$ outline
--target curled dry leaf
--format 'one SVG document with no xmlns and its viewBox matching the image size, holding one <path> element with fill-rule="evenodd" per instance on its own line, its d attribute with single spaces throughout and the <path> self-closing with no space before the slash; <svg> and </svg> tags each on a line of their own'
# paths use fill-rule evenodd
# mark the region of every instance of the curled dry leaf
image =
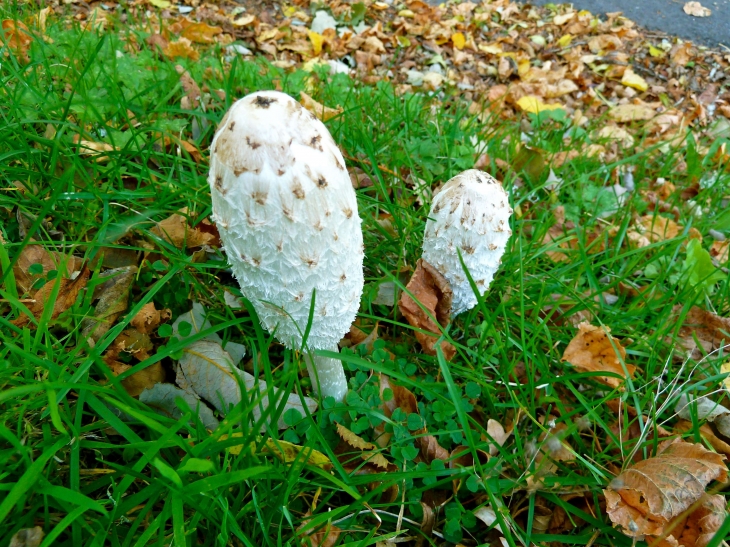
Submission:
<svg viewBox="0 0 730 547">
<path fill-rule="evenodd" d="M 43 530 L 39 525 L 32 528 L 24 528 L 15 533 L 11 539 L 8 547 L 39 547 L 43 539 L 45 534 Z"/>
<path fill-rule="evenodd" d="M 205 44 L 211 44 L 216 42 L 216 36 L 220 35 L 223 32 L 221 27 L 211 26 L 203 22 L 194 22 L 186 25 L 181 34 L 182 37 L 196 43 Z"/>
<path fill-rule="evenodd" d="M 167 46 L 163 48 L 163 52 L 169 59 L 186 58 L 195 61 L 199 60 L 200 54 L 192 46 L 192 42 L 188 39 L 183 37 L 176 41 L 168 43 Z"/>
<path fill-rule="evenodd" d="M 281 429 L 287 428 L 282 416 L 288 409 L 296 409 L 303 417 L 306 413 L 299 397 L 295 394 L 284 394 L 274 388 L 268 388 L 265 382 L 259 380 L 237 367 L 231 354 L 223 349 L 218 341 L 203 339 L 195 342 L 186 347 L 178 365 L 176 383 L 183 389 L 193 392 L 225 415 L 230 407 L 241 402 L 245 390 L 247 398 L 252 399 L 256 403 L 252 411 L 252 419 L 257 423 L 268 408 L 273 397 L 278 405 L 284 396 L 286 400 L 278 426 Z M 310 413 L 317 409 L 317 401 L 304 396 L 304 403 Z"/>
<path fill-rule="evenodd" d="M 696 17 L 709 17 L 712 13 L 710 9 L 703 6 L 700 2 L 696 1 L 691 1 L 686 3 L 683 7 L 683 11 L 687 14 Z"/>
<path fill-rule="evenodd" d="M 343 113 L 343 108 L 341 107 L 334 108 L 328 107 L 318 102 L 306 93 L 302 91 L 300 94 L 300 102 L 306 109 L 314 114 L 322 121 L 325 122 Z"/>
<path fill-rule="evenodd" d="M 22 250 L 13 267 L 13 272 L 16 284 L 21 295 L 30 292 L 33 285 L 37 280 L 46 276 L 51 270 L 57 270 L 60 277 L 69 277 L 73 272 L 81 270 L 82 260 L 77 257 L 47 250 L 39 245 L 29 244 Z M 33 264 L 40 264 L 43 268 L 42 273 L 31 273 L 30 269 Z"/>
<path fill-rule="evenodd" d="M 151 333 L 158 328 L 162 321 L 170 319 L 171 315 L 171 311 L 169 309 L 157 310 L 153 302 L 151 302 L 144 305 L 132 320 L 130 324 L 140 332 L 147 334 Z"/>
<path fill-rule="evenodd" d="M 137 270 L 137 266 L 128 266 L 120 268 L 109 270 L 100 274 L 99 278 L 107 280 L 95 288 L 93 298 L 98 300 L 93 317 L 87 317 L 82 322 L 82 336 L 89 338 L 95 342 L 99 340 L 113 325 L 118 317 L 127 309 L 129 292 Z"/>
<path fill-rule="evenodd" d="M 342 531 L 340 528 L 329 523 L 320 528 L 313 530 L 307 527 L 308 520 L 310 519 L 306 518 L 298 529 L 301 540 L 302 547 L 334 547 Z"/>
<path fill-rule="evenodd" d="M 699 428 L 700 437 L 705 441 L 718 453 L 730 458 L 730 444 L 718 437 L 708 423 L 704 423 Z M 674 427 L 674 431 L 682 433 L 687 433 L 692 434 L 695 430 L 695 424 L 689 420 L 679 420 Z M 687 441 L 692 441 L 694 436 L 689 436 Z"/>
<path fill-rule="evenodd" d="M 379 447 L 372 443 L 366 441 L 351 431 L 340 424 L 336 424 L 338 434 L 346 443 L 352 447 L 362 451 L 361 455 L 362 459 L 382 469 L 387 469 L 392 466 L 385 457 L 379 451 Z"/>
<path fill-rule="evenodd" d="M 692 306 L 686 315 L 678 333 L 678 340 L 680 348 L 693 359 L 700 359 L 704 353 L 709 353 L 730 342 L 730 319 L 702 309 L 696 306 Z M 677 324 L 682 313 L 683 305 L 677 305 L 672 308 L 671 317 L 673 324 Z M 683 359 L 682 352 L 678 352 L 678 358 Z"/>
<path fill-rule="evenodd" d="M 216 235 L 198 228 L 200 227 L 191 228 L 188 224 L 186 217 L 181 214 L 174 214 L 162 221 L 150 230 L 154 235 L 166 240 L 179 249 L 188 248 L 188 249 L 210 244 L 216 240 Z"/>
<path fill-rule="evenodd" d="M 425 260 L 419 259 L 414 273 L 406 288 L 408 292 L 403 292 L 399 302 L 399 308 L 410 324 L 417 329 L 415 335 L 425 353 L 436 356 L 436 343 L 441 334 L 441 327 L 446 327 L 450 321 L 450 313 L 452 297 L 452 290 L 444 276 Z M 451 360 L 457 351 L 448 341 L 441 341 L 440 346 L 446 360 Z M 420 306 L 408 293 L 412 294 L 425 309 Z M 437 320 L 437 325 L 431 317 Z"/>
<path fill-rule="evenodd" d="M 634 538 L 667 536 L 664 545 L 692 547 L 705 545 L 722 523 L 725 517 L 724 496 L 705 494 L 705 488 L 711 480 L 726 481 L 727 471 L 723 456 L 710 451 L 698 444 L 692 444 L 676 439 L 660 444 L 657 456 L 639 462 L 616 477 L 604 492 L 607 504 L 606 510 L 612 522 L 620 527 L 623 533 Z"/>
<path fill-rule="evenodd" d="M 565 351 L 561 360 L 569 362 L 579 370 L 583 372 L 614 372 L 625 379 L 627 374 L 632 378 L 637 367 L 625 362 L 626 351 L 617 339 L 613 338 L 608 327 L 597 327 L 584 322 L 578 326 L 579 332 L 571 341 Z M 624 382 L 617 377 L 599 376 L 596 379 L 614 388 L 618 387 Z"/>
<path fill-rule="evenodd" d="M 161 383 L 156 383 L 150 388 L 144 389 L 139 396 L 139 400 L 155 410 L 160 414 L 175 419 L 182 418 L 183 412 L 176 402 L 176 398 L 181 398 L 193 412 L 197 412 L 199 419 L 207 429 L 212 431 L 216 429 L 219 423 L 210 408 L 198 399 L 194 394 L 176 387 L 171 384 Z"/>
<path fill-rule="evenodd" d="M 157 384 L 164 381 L 165 377 L 165 373 L 160 362 L 157 362 L 121 380 L 121 384 L 131 397 L 137 397 L 144 391 L 152 388 Z M 108 363 L 113 375 L 118 376 L 133 367 L 115 360 Z"/>
<path fill-rule="evenodd" d="M 14 52 L 17 58 L 25 63 L 29 62 L 28 50 L 32 41 L 32 37 L 28 30 L 28 28 L 23 22 L 10 19 L 4 19 L 0 26 L 1 31 L 0 36 L 0 47 L 4 45 Z"/>
<path fill-rule="evenodd" d="M 721 265 L 726 265 L 730 260 L 730 240 L 723 241 L 714 241 L 710 249 L 710 253 L 717 261 Z"/>
<path fill-rule="evenodd" d="M 76 300 L 79 293 L 87 284 L 90 274 L 88 267 L 84 266 L 78 276 L 73 280 L 60 277 L 48 282 L 33 295 L 33 301 L 29 307 L 31 313 L 37 320 L 41 317 L 48 305 L 52 306 L 51 320 L 55 319 L 62 313 L 72 307 Z M 15 326 L 22 327 L 28 325 L 30 318 L 28 315 L 23 315 L 12 321 Z M 54 303 L 49 301 L 52 296 L 57 283 L 61 283 Z"/>
</svg>

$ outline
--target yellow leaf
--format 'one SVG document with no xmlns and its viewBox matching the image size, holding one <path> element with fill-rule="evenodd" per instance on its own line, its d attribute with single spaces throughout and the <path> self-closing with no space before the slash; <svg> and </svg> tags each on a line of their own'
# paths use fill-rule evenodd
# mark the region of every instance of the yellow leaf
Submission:
<svg viewBox="0 0 730 547">
<path fill-rule="evenodd" d="M 256 20 L 255 16 L 251 14 L 248 14 L 234 20 L 232 23 L 234 26 L 247 26 L 251 24 Z"/>
<path fill-rule="evenodd" d="M 195 43 L 208 44 L 214 43 L 216 39 L 215 37 L 223 32 L 221 27 L 217 27 L 211 26 L 203 22 L 199 22 L 188 25 L 182 32 L 181 36 L 190 40 Z"/>
<path fill-rule="evenodd" d="M 283 13 L 285 17 L 290 18 L 297 12 L 297 8 L 294 6 L 287 6 L 282 9 Z"/>
<path fill-rule="evenodd" d="M 265 444 L 267 451 L 272 453 L 285 463 L 289 463 L 306 458 L 306 463 L 323 468 L 329 468 L 332 464 L 328 457 L 322 453 L 314 449 L 297 445 L 281 440 L 268 439 Z"/>
<path fill-rule="evenodd" d="M 499 54 L 503 52 L 501 45 L 497 43 L 491 44 L 481 44 L 477 46 L 479 50 L 485 53 L 492 54 Z"/>
<path fill-rule="evenodd" d="M 570 34 L 565 34 L 558 39 L 558 44 L 561 48 L 565 48 L 569 46 L 571 44 L 573 36 Z"/>
<path fill-rule="evenodd" d="M 324 105 L 316 101 L 306 93 L 303 90 L 300 94 L 300 103 L 308 110 L 316 115 L 320 120 L 325 121 L 336 116 L 340 115 L 343 111 L 342 107 L 332 108 Z"/>
<path fill-rule="evenodd" d="M 653 46 L 649 46 L 649 52 L 652 57 L 657 58 L 661 58 L 665 56 L 665 52 L 664 51 Z"/>
<path fill-rule="evenodd" d="M 321 53 L 324 40 L 322 35 L 314 31 L 308 30 L 308 36 L 312 44 L 313 48 L 313 53 L 316 57 Z"/>
<path fill-rule="evenodd" d="M 410 47 L 411 43 L 409 39 L 407 37 L 398 35 L 397 38 L 396 36 L 399 45 L 404 48 Z"/>
<path fill-rule="evenodd" d="M 517 101 L 517 104 L 520 108 L 523 111 L 537 114 L 544 111 L 563 109 L 562 105 L 558 104 L 549 104 L 543 103 L 539 97 L 528 95 L 521 98 Z"/>
<path fill-rule="evenodd" d="M 462 50 L 464 48 L 466 41 L 464 34 L 460 32 L 452 34 L 451 39 L 453 44 L 458 50 Z"/>
<path fill-rule="evenodd" d="M 721 374 L 730 374 L 730 361 L 727 361 L 729 362 L 722 364 L 720 370 Z M 723 385 L 727 391 L 730 391 L 730 375 L 723 380 Z"/>
<path fill-rule="evenodd" d="M 621 81 L 622 84 L 626 86 L 631 87 L 640 91 L 646 91 L 648 88 L 648 83 L 640 76 L 633 72 L 633 71 L 629 66 L 625 71 Z"/>
<path fill-rule="evenodd" d="M 166 0 L 148 0 L 148 4 L 152 5 L 159 8 L 164 9 L 170 8 L 172 4 L 170 1 Z"/>
</svg>

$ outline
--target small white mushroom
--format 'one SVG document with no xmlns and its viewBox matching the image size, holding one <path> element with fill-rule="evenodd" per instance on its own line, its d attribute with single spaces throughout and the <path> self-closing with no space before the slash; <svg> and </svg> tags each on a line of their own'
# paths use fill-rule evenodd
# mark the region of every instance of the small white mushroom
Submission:
<svg viewBox="0 0 730 547">
<path fill-rule="evenodd" d="M 444 275 L 453 290 L 452 317 L 477 305 L 477 298 L 472 289 L 459 259 L 459 252 L 481 295 L 487 290 L 499 265 L 510 235 L 509 218 L 512 212 L 507 195 L 500 182 L 485 172 L 473 169 L 459 174 L 448 181 L 434 198 L 426 227 L 423 245 L 423 258 Z"/>
<path fill-rule="evenodd" d="M 232 106 L 219 126 L 212 142 L 209 181 L 215 218 L 230 263 L 244 295 L 252 302 L 263 325 L 288 348 L 301 349 L 314 294 L 315 298 L 314 314 L 307 342 L 308 348 L 336 350 L 338 341 L 348 332 L 358 310 L 363 287 L 363 240 L 356 198 L 342 155 L 324 124 L 288 95 L 272 90 L 247 95 Z M 314 385 L 319 384 L 319 394 L 342 400 L 348 388 L 341 361 L 314 356 L 314 363 L 307 361 Z"/>
</svg>

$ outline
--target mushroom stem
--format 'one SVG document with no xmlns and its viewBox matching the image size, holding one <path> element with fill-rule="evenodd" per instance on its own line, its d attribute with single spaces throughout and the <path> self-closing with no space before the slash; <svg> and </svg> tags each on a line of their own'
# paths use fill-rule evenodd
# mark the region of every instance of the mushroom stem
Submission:
<svg viewBox="0 0 730 547">
<path fill-rule="evenodd" d="M 347 381 L 341 360 L 314 354 L 305 353 L 305 362 L 315 391 L 322 398 L 332 396 L 335 400 L 339 402 L 343 401 L 348 389 Z M 336 344 L 330 350 L 336 352 L 340 352 Z"/>
</svg>

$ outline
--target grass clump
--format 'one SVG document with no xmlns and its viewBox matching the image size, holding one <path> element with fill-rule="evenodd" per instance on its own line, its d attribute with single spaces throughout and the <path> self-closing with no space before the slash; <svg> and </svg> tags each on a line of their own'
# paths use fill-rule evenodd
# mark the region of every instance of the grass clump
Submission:
<svg viewBox="0 0 730 547">
<path fill-rule="evenodd" d="M 601 490 L 636 457 L 648 458 L 676 420 L 674 404 L 682 394 L 709 396 L 722 404 L 720 365 L 727 359 L 724 350 L 676 355 L 682 326 L 693 305 L 725 317 L 730 314 L 728 273 L 707 254 L 709 230 L 730 232 L 725 203 L 729 176 L 697 145 L 718 145 L 690 135 L 681 143 L 629 149 L 594 138 L 601 119 L 579 128 L 559 112 L 504 120 L 489 110 L 476 111 L 454 94 L 399 93 L 386 81 L 371 86 L 323 69 L 286 71 L 262 59 L 231 59 L 216 45 L 198 62 L 171 62 L 143 44 L 141 34 L 87 31 L 58 22 L 30 46 L 26 64 L 6 48 L 0 71 L 0 157 L 3 277 L 0 308 L 0 543 L 6 544 L 19 530 L 39 526 L 46 532 L 42 545 L 224 545 L 369 544 L 406 538 L 417 543 L 528 544 L 630 545 L 633 541 L 613 528 L 604 510 Z M 247 347 L 246 370 L 282 389 L 305 396 L 310 390 L 300 355 L 277 345 L 246 306 L 237 310 L 226 304 L 225 293 L 240 294 L 219 247 L 177 244 L 154 229 L 173 214 L 183 214 L 190 230 L 203 229 L 210 210 L 206 152 L 218 121 L 234 99 L 256 90 L 276 88 L 297 97 L 304 89 L 322 103 L 344 108 L 327 126 L 361 179 L 358 196 L 366 249 L 366 286 L 358 327 L 379 335 L 342 352 L 352 389 L 343 404 L 326 399 L 314 413 L 286 411 L 280 398 L 252 425 L 250 417 L 262 399 L 255 393 L 227 412 L 216 431 L 208 431 L 193 408 L 181 404 L 179 418 L 162 416 L 130 394 L 124 380 L 157 365 L 168 383 L 187 345 L 213 333 Z M 432 190 L 474 163 L 502 177 L 516 211 L 511 242 L 492 286 L 479 307 L 458 317 L 443 335 L 458 349 L 453 363 L 422 354 L 397 309 L 377 297 L 384 284 L 400 291 L 418 257 Z M 626 360 L 640 369 L 621 389 L 611 389 L 560 360 L 581 319 L 606 326 L 627 346 Z M 117 352 L 125 371 L 113 370 L 107 357 L 140 311 L 149 304 L 175 318 L 188 311 L 193 301 L 205 304 L 211 327 L 177 342 L 168 323 L 149 333 L 147 353 Z M 84 323 L 95 314 L 111 268 L 135 266 L 126 303 L 104 332 L 90 342 Z M 33 283 L 25 289 L 18 274 L 22 252 L 33 246 L 56 254 L 53 269 L 36 262 L 25 269 Z M 88 281 L 57 315 L 54 302 L 68 296 L 75 257 L 88 268 Z M 369 456 L 342 443 L 338 423 L 371 444 Z M 45 287 L 47 306 L 33 315 L 30 295 Z M 199 101 L 191 100 L 182 73 L 204 90 Z M 701 443 L 700 419 L 682 435 Z M 558 166 L 554 158 L 568 148 L 581 153 Z M 604 146 L 604 156 L 587 154 L 593 144 Z M 678 231 L 656 229 L 672 218 Z M 280 418 L 290 427 L 281 431 L 270 425 Z M 688 195 L 700 209 L 683 207 Z"/>
</svg>

